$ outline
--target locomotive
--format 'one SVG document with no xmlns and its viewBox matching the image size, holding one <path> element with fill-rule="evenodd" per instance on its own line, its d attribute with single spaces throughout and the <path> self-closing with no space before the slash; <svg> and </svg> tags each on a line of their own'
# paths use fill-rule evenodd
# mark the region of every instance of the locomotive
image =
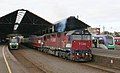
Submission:
<svg viewBox="0 0 120 73">
<path fill-rule="evenodd" d="M 90 49 L 92 48 L 91 34 L 87 31 L 89 30 L 74 30 L 72 31 L 57 33 L 46 34 L 42 36 L 33 36 L 29 37 L 29 43 L 32 47 L 44 52 L 60 57 L 62 57 L 66 59 L 77 61 L 88 61 L 92 60 L 92 54 Z"/>
<path fill-rule="evenodd" d="M 19 47 L 19 42 L 17 38 L 15 37 L 13 37 L 9 39 L 8 48 L 11 49 L 18 49 Z"/>
<path fill-rule="evenodd" d="M 88 61 L 92 60 L 92 54 L 91 50 L 92 46 L 92 37 L 90 33 L 90 32 L 85 28 L 89 26 L 84 23 L 80 21 L 77 20 L 79 19 L 76 19 L 73 17 L 68 18 L 70 19 L 64 20 L 62 22 L 58 22 L 58 23 L 54 25 L 54 31 L 56 31 L 52 33 L 48 33 L 40 36 L 33 35 L 29 37 L 29 41 L 28 41 L 30 46 L 39 50 L 43 52 L 45 52 L 56 56 L 61 57 L 65 59 L 76 61 Z M 72 22 L 67 22 L 71 20 L 72 18 Z M 74 19 L 75 21 L 75 22 L 73 21 Z M 80 24 L 80 25 L 77 24 L 81 23 Z M 84 26 L 85 25 L 87 26 Z"/>
<path fill-rule="evenodd" d="M 114 37 L 115 43 L 115 45 L 120 45 L 120 37 Z"/>
</svg>

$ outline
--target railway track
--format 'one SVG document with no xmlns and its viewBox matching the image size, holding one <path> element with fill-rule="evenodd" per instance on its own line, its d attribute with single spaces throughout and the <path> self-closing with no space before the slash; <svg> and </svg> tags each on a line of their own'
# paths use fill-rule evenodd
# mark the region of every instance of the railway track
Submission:
<svg viewBox="0 0 120 73">
<path fill-rule="evenodd" d="M 45 73 L 45 72 L 32 62 L 27 59 L 23 54 L 22 52 L 21 54 L 21 50 L 12 50 L 11 52 L 18 61 L 30 72 L 28 73 Z"/>
<path fill-rule="evenodd" d="M 29 73 L 23 68 L 25 67 L 22 67 L 20 63 L 13 57 L 13 54 L 12 56 L 8 49 L 7 45 L 0 45 L 0 73 Z"/>
<path fill-rule="evenodd" d="M 80 63 L 68 61 L 65 60 L 54 56 L 49 55 L 45 53 L 40 52 L 36 50 L 25 48 L 27 47 L 22 47 L 21 49 L 17 50 L 11 50 L 11 52 L 17 59 L 22 65 L 24 65 L 25 68 L 29 70 L 29 73 L 34 73 L 32 72 L 37 73 L 116 73 L 114 72 L 118 73 L 116 72 L 120 73 L 119 72 L 114 70 L 108 69 L 104 67 L 99 68 L 101 67 L 99 66 L 94 65 L 91 63 Z"/>
</svg>

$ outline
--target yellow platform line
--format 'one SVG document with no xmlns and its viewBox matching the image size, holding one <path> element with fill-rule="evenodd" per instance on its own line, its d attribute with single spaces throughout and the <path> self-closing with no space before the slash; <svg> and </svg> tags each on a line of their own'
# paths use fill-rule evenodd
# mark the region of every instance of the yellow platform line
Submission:
<svg viewBox="0 0 120 73">
<path fill-rule="evenodd" d="M 3 46 L 2 51 L 3 56 L 6 64 L 7 66 L 7 70 L 8 68 L 9 73 L 13 73 L 12 72 L 9 65 L 5 55 L 4 50 L 5 46 Z"/>
</svg>

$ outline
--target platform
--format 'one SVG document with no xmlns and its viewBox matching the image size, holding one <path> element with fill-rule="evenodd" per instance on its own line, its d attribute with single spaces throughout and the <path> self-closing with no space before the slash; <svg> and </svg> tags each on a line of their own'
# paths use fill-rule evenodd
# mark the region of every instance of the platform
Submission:
<svg viewBox="0 0 120 73">
<path fill-rule="evenodd" d="M 95 64 L 107 67 L 116 69 L 120 69 L 120 50 L 109 50 L 105 49 L 93 48 L 92 50 L 94 61 L 93 59 L 94 63 Z"/>
</svg>

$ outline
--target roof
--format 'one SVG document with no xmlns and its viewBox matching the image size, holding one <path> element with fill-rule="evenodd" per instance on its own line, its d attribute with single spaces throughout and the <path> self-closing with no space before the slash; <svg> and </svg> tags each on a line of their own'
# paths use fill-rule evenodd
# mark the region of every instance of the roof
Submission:
<svg viewBox="0 0 120 73">
<path fill-rule="evenodd" d="M 55 24 L 55 31 L 58 32 L 68 31 L 73 30 L 84 29 L 90 27 L 90 26 L 78 19 L 73 16 L 71 16 L 61 21 L 59 21 L 56 23 Z"/>
<path fill-rule="evenodd" d="M 93 37 L 104 37 L 108 36 L 113 37 L 112 35 L 93 35 Z"/>
<path fill-rule="evenodd" d="M 114 37 L 114 39 L 120 39 L 120 37 Z"/>
<path fill-rule="evenodd" d="M 51 28 L 49 27 L 53 26 L 53 24 L 42 18 L 31 12 L 27 10 L 21 9 L 19 9 L 6 15 L 0 18 L 0 34 L 6 34 L 4 35 L 11 34 L 14 32 L 14 28 L 16 24 L 17 25 L 19 26 L 15 28 L 17 29 L 15 30 L 17 33 L 22 34 L 29 34 L 27 35 L 34 34 L 38 34 L 41 30 L 45 30 Z M 22 11 L 24 11 L 24 15 L 23 13 L 22 15 Z M 21 13 L 21 14 L 17 14 L 20 13 Z"/>
</svg>

